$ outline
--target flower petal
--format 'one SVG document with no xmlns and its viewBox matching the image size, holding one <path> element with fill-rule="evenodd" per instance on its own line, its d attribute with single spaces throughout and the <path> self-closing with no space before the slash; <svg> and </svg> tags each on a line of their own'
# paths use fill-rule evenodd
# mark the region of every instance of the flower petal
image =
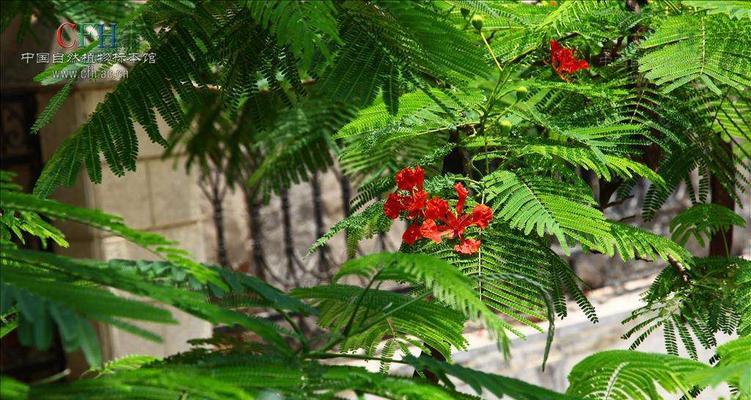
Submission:
<svg viewBox="0 0 751 400">
<path fill-rule="evenodd" d="M 475 224 L 482 229 L 485 229 L 493 218 L 493 212 L 491 208 L 483 204 L 479 204 L 473 209 L 472 214 L 472 223 Z"/>
<path fill-rule="evenodd" d="M 387 199 L 384 204 L 384 213 L 388 218 L 392 219 L 396 219 L 399 215 L 402 210 L 402 206 L 400 196 L 395 193 L 390 193 Z"/>
<path fill-rule="evenodd" d="M 417 191 L 412 194 L 412 196 L 408 197 L 405 203 L 405 208 L 408 213 L 408 218 L 413 219 L 423 215 L 424 211 L 427 201 L 428 194 L 424 191 Z"/>
<path fill-rule="evenodd" d="M 427 203 L 425 211 L 425 217 L 431 219 L 443 221 L 446 222 L 446 217 L 449 211 L 449 207 L 447 201 L 443 199 L 437 197 L 429 200 Z"/>
<path fill-rule="evenodd" d="M 420 234 L 424 237 L 431 240 L 436 243 L 440 243 L 445 235 L 450 237 L 451 233 L 450 229 L 437 226 L 434 219 L 426 219 L 420 228 Z"/>
<path fill-rule="evenodd" d="M 462 242 L 454 247 L 454 250 L 459 253 L 469 255 L 473 254 L 479 251 L 479 248 L 481 244 L 481 240 L 471 239 L 463 239 Z"/>
<path fill-rule="evenodd" d="M 424 171 L 420 166 L 416 166 L 414 169 L 414 175 L 413 175 L 417 189 L 421 191 L 424 189 Z"/>
<path fill-rule="evenodd" d="M 420 226 L 416 223 L 410 225 L 404 233 L 402 237 L 403 242 L 409 245 L 413 244 L 421 237 Z"/>
<path fill-rule="evenodd" d="M 454 185 L 458 198 L 456 209 L 456 215 L 458 216 L 463 213 L 463 209 L 466 199 L 468 195 L 468 191 L 460 181 Z"/>
<path fill-rule="evenodd" d="M 424 176 L 424 171 L 421 167 L 417 166 L 413 169 L 409 168 L 405 168 L 398 172 L 395 179 L 397 184 L 397 187 L 401 190 L 411 191 L 416 188 L 421 191 L 423 190 Z"/>
<path fill-rule="evenodd" d="M 555 40 L 551 39 L 550 41 L 551 53 L 555 55 L 555 54 L 559 52 L 561 48 L 560 44 Z"/>
<path fill-rule="evenodd" d="M 562 47 L 556 40 L 550 40 L 551 50 L 551 64 L 553 68 L 559 75 L 564 74 L 572 74 L 579 70 L 589 68 L 589 64 L 585 60 L 581 60 L 576 58 L 572 49 Z"/>
</svg>

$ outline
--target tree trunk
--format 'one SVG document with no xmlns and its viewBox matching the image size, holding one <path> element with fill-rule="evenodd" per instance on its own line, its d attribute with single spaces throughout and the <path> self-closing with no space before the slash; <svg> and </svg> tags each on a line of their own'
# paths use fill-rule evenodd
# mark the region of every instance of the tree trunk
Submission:
<svg viewBox="0 0 751 400">
<path fill-rule="evenodd" d="M 254 275 L 263 280 L 267 280 L 266 273 L 267 266 L 263 248 L 263 239 L 262 222 L 260 216 L 260 212 L 261 202 L 256 200 L 256 196 L 252 195 L 249 190 L 244 190 L 244 194 L 248 221 L 249 234 L 251 239 L 252 264 L 254 269 Z"/>
<path fill-rule="evenodd" d="M 464 153 L 458 145 L 459 141 L 459 131 L 455 131 L 450 134 L 449 141 L 456 145 L 449 154 L 444 157 L 442 168 L 443 173 L 465 174 L 465 170 L 466 158 Z"/>
<path fill-rule="evenodd" d="M 212 206 L 213 214 L 213 221 L 216 233 L 217 249 L 217 260 L 220 265 L 229 269 L 230 266 L 227 254 L 226 246 L 225 229 L 223 210 L 223 196 L 220 189 L 221 183 L 221 179 L 217 179 L 211 182 L 210 202 Z"/>
<path fill-rule="evenodd" d="M 321 190 L 318 173 L 314 173 L 310 181 L 311 187 L 314 213 L 315 231 L 316 240 L 325 234 L 325 228 L 323 220 L 323 206 L 321 196 Z M 328 254 L 329 250 L 328 245 L 325 245 L 318 250 L 318 271 L 324 274 L 328 273 L 330 269 Z"/>
<path fill-rule="evenodd" d="M 733 237 L 733 228 L 731 225 L 727 230 L 716 232 L 711 238 L 709 246 L 709 256 L 716 256 L 729 257 L 732 251 Z M 711 198 L 711 202 L 728 208 L 734 211 L 734 201 L 731 195 L 720 182 L 716 176 L 712 175 L 710 178 Z M 732 159 L 732 147 L 731 143 L 722 142 L 723 149 Z"/>
<path fill-rule="evenodd" d="M 342 172 L 339 179 L 340 183 L 341 191 L 342 205 L 343 217 L 346 218 L 350 216 L 351 212 L 350 204 L 351 196 L 351 186 L 349 180 L 343 172 Z M 345 228 L 345 243 L 349 243 L 349 232 Z"/>
<path fill-rule="evenodd" d="M 282 188 L 280 192 L 281 207 L 283 223 L 283 230 L 284 250 L 287 262 L 287 269 L 288 277 L 297 282 L 297 275 L 295 270 L 296 258 L 294 247 L 290 210 L 290 206 L 288 192 L 287 188 Z"/>
<path fill-rule="evenodd" d="M 647 0 L 626 0 L 626 4 L 627 8 L 635 12 L 640 13 L 641 11 L 641 7 L 647 5 Z"/>
</svg>

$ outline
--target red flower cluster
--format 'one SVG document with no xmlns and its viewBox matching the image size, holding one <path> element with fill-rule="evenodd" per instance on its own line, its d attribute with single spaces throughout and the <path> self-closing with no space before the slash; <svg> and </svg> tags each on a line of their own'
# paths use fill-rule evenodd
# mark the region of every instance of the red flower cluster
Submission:
<svg viewBox="0 0 751 400">
<path fill-rule="evenodd" d="M 573 51 L 567 48 L 563 48 L 556 40 L 550 40 L 552 63 L 553 68 L 558 75 L 565 80 L 564 74 L 572 74 L 582 69 L 588 69 L 589 65 L 587 61 L 578 59 L 573 55 Z"/>
<path fill-rule="evenodd" d="M 467 238 L 463 235 L 467 227 L 474 226 L 484 229 L 488 226 L 493 217 L 492 211 L 488 206 L 481 204 L 475 206 L 471 213 L 464 213 L 464 207 L 468 192 L 460 182 L 454 186 L 458 196 L 458 200 L 454 211 L 450 210 L 448 202 L 442 198 L 436 197 L 428 199 L 428 195 L 423 186 L 424 178 L 424 171 L 419 166 L 414 169 L 406 168 L 396 174 L 397 192 L 389 194 L 384 206 L 384 214 L 393 220 L 403 214 L 409 225 L 402 238 L 404 242 L 411 245 L 421 238 L 429 239 L 439 244 L 444 238 L 451 239 L 458 238 L 461 242 L 454 246 L 454 250 L 463 254 L 472 254 L 478 251 L 481 241 L 476 239 Z"/>
</svg>

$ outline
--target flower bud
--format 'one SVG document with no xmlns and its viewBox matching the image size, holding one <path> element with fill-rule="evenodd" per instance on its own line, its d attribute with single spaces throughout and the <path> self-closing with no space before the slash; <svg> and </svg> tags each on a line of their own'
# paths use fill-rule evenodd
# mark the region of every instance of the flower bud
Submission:
<svg viewBox="0 0 751 400">
<path fill-rule="evenodd" d="M 528 88 L 525 86 L 520 86 L 515 89 L 515 91 L 516 93 L 521 95 L 522 94 L 527 94 L 528 92 Z"/>
<path fill-rule="evenodd" d="M 502 133 L 509 133 L 513 125 L 511 121 L 507 119 L 505 119 L 500 122 L 500 124 Z"/>
<path fill-rule="evenodd" d="M 460 11 L 463 18 L 467 18 L 469 16 L 470 12 L 471 11 L 465 8 L 461 8 Z"/>
<path fill-rule="evenodd" d="M 471 22 L 472 25 L 476 30 L 481 31 L 483 24 L 484 19 L 481 15 L 476 15 L 472 17 Z"/>
</svg>

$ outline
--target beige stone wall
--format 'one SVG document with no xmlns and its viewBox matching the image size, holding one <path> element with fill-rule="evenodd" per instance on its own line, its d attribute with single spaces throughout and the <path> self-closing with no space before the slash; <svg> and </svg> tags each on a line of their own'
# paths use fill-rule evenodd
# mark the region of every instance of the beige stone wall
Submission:
<svg viewBox="0 0 751 400">
<path fill-rule="evenodd" d="M 84 171 L 73 188 L 60 188 L 53 197 L 66 203 L 98 209 L 122 216 L 127 224 L 134 228 L 155 232 L 180 243 L 181 247 L 191 252 L 197 260 L 205 261 L 207 252 L 204 237 L 204 212 L 199 206 L 203 198 L 196 184 L 197 178 L 174 166 L 182 162 L 181 158 L 161 159 L 162 147 L 150 142 L 143 129 L 137 128 L 140 152 L 136 170 L 121 177 L 115 176 L 104 167 L 102 184 L 91 184 Z M 163 343 L 151 342 L 109 326 L 99 328 L 106 358 L 114 358 L 134 353 L 164 356 L 188 349 L 187 339 L 211 336 L 211 325 L 181 312 L 172 310 L 179 325 L 143 324 L 147 328 L 163 337 Z M 106 260 L 116 258 L 154 259 L 153 254 L 118 237 L 74 223 L 62 222 L 60 226 L 68 237 L 71 247 L 54 249 L 60 254 Z M 62 141 L 87 119 L 98 103 L 103 100 L 109 88 L 81 86 L 74 92 L 52 122 L 39 133 L 44 159 L 48 159 Z M 43 108 L 53 93 L 38 93 L 39 111 Z M 168 132 L 166 125 L 162 124 L 163 132 Z"/>
</svg>

